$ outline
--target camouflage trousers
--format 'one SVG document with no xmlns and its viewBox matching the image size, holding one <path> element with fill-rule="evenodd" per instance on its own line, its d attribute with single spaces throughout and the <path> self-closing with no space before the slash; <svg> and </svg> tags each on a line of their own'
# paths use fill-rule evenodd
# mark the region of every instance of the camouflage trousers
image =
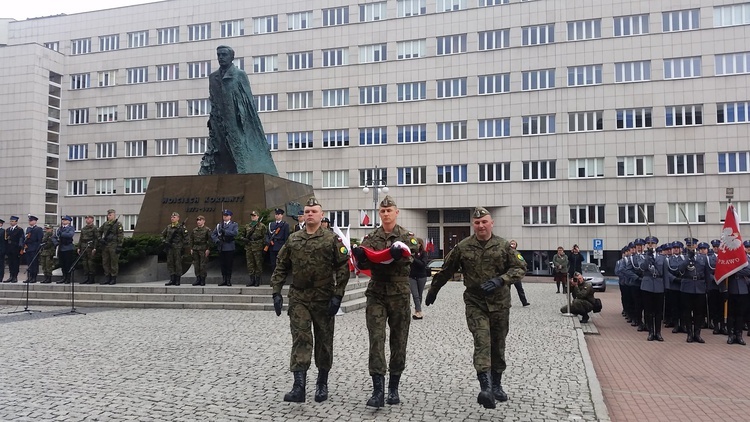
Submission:
<svg viewBox="0 0 750 422">
<path fill-rule="evenodd" d="M 192 255 L 192 260 L 194 268 L 195 276 L 198 277 L 207 277 L 207 270 L 206 268 L 208 259 L 205 255 L 205 250 L 196 251 L 198 250 L 193 250 Z"/>
<path fill-rule="evenodd" d="M 502 374 L 506 368 L 505 353 L 506 337 L 509 330 L 509 308 L 490 311 L 486 301 L 464 293 L 464 297 L 466 318 L 468 327 L 474 339 L 474 345 L 473 364 L 477 373 L 484 373 L 492 369 Z"/>
<path fill-rule="evenodd" d="M 41 261 L 40 264 L 43 272 L 45 276 L 51 276 L 53 271 L 55 268 L 55 258 L 52 256 L 40 256 Z"/>
<path fill-rule="evenodd" d="M 570 310 L 570 314 L 583 315 L 593 310 L 593 304 L 586 300 L 579 299 L 575 299 L 571 301 Z M 567 313 L 568 308 L 566 303 L 566 305 L 562 306 L 560 310 L 561 313 Z"/>
<path fill-rule="evenodd" d="M 117 254 L 115 246 L 107 246 L 102 249 L 102 264 L 104 275 L 110 276 L 117 276 L 119 271 L 119 254 Z"/>
<path fill-rule="evenodd" d="M 366 308 L 366 323 L 369 335 L 369 375 L 385 375 L 387 371 L 392 375 L 400 375 L 405 367 L 405 363 L 409 330 L 411 320 L 410 293 L 387 296 L 369 293 L 367 297 Z M 386 367 L 385 347 L 386 323 L 390 328 L 389 346 L 390 350 L 390 361 Z"/>
<path fill-rule="evenodd" d="M 331 370 L 333 358 L 334 317 L 328 316 L 328 301 L 312 301 L 308 302 L 290 299 L 288 314 L 290 321 L 290 329 L 292 337 L 292 348 L 290 358 L 290 371 L 308 371 L 314 346 L 315 363 L 317 368 Z"/>
<path fill-rule="evenodd" d="M 89 275 L 95 275 L 96 271 L 94 256 L 89 248 L 85 253 L 81 260 L 83 264 L 84 274 Z"/>
<path fill-rule="evenodd" d="M 248 246 L 246 249 L 246 257 L 248 274 L 251 276 L 261 276 L 263 271 L 263 262 L 264 258 L 263 256 L 262 245 L 259 247 L 254 247 Z"/>
<path fill-rule="evenodd" d="M 182 276 L 183 273 L 182 268 L 182 248 L 178 248 L 170 247 L 167 253 L 167 267 L 170 275 Z"/>
</svg>

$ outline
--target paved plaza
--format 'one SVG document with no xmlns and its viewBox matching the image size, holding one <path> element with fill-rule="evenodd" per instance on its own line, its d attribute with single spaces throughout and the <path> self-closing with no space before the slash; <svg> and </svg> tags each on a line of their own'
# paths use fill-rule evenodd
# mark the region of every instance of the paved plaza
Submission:
<svg viewBox="0 0 750 422">
<path fill-rule="evenodd" d="M 400 386 L 402 404 L 376 410 L 364 407 L 372 389 L 367 367 L 368 343 L 363 309 L 336 318 L 334 366 L 329 383 L 330 399 L 322 404 L 313 402 L 315 368 L 308 373 L 307 403 L 301 404 L 283 403 L 282 396 L 290 389 L 292 378 L 288 370 L 291 339 L 286 315 L 277 318 L 273 312 L 206 310 L 115 309 L 79 309 L 88 315 L 52 316 L 66 308 L 44 308 L 42 313 L 6 315 L 13 307 L 0 310 L 0 420 L 21 421 L 137 420 L 142 421 L 268 421 L 291 420 L 314 421 L 449 421 L 557 421 L 600 420 L 604 415 L 597 417 L 585 368 L 588 351 L 581 351 L 582 334 L 571 319 L 558 314 L 564 295 L 555 295 L 548 284 L 525 284 L 531 307 L 521 308 L 514 290 L 507 353 L 509 367 L 503 382 L 511 400 L 489 411 L 476 404 L 478 385 L 471 361 L 472 340 L 465 323 L 461 283 L 451 283 L 442 289 L 436 304 L 426 309 L 424 321 L 412 321 L 406 369 Z"/>
</svg>

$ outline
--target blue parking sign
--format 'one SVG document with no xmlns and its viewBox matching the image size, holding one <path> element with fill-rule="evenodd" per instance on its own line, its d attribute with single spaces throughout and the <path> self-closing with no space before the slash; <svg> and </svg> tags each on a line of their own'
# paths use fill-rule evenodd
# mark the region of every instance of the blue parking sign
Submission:
<svg viewBox="0 0 750 422">
<path fill-rule="evenodd" d="M 593 250 L 603 250 L 603 239 L 593 239 Z"/>
</svg>

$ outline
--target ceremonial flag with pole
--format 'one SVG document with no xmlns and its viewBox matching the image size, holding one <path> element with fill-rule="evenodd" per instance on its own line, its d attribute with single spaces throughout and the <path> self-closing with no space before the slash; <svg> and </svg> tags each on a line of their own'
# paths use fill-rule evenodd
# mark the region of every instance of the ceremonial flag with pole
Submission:
<svg viewBox="0 0 750 422">
<path fill-rule="evenodd" d="M 724 224 L 720 238 L 721 243 L 719 247 L 715 271 L 715 275 L 716 283 L 718 284 L 748 265 L 739 228 L 737 215 L 733 205 L 729 204 L 726 215 Z"/>
<path fill-rule="evenodd" d="M 361 226 L 369 226 L 370 224 L 370 219 L 366 211 L 362 210 L 361 211 Z"/>
</svg>

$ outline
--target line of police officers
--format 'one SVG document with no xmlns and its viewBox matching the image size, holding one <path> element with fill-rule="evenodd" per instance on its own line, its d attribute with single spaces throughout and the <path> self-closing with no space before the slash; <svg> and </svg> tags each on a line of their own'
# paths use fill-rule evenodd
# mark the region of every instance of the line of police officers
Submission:
<svg viewBox="0 0 750 422">
<path fill-rule="evenodd" d="M 674 333 L 687 333 L 686 342 L 704 343 L 700 330 L 705 327 L 712 329 L 714 334 L 728 334 L 727 344 L 746 344 L 743 338 L 743 329 L 750 318 L 750 266 L 744 268 L 730 277 L 727 281 L 717 285 L 714 275 L 718 253 L 721 241 L 715 239 L 709 244 L 688 236 L 683 243 L 678 241 L 660 245 L 657 237 L 649 236 L 644 239 L 637 239 L 621 249 L 622 257 L 615 266 L 615 273 L 619 278 L 623 315 L 629 323 L 640 331 L 648 331 L 647 341 L 664 341 L 661 332 L 662 323 Z M 743 245 L 750 263 L 750 241 L 745 241 Z M 723 321 L 725 301 L 727 305 L 727 322 Z"/>
</svg>

